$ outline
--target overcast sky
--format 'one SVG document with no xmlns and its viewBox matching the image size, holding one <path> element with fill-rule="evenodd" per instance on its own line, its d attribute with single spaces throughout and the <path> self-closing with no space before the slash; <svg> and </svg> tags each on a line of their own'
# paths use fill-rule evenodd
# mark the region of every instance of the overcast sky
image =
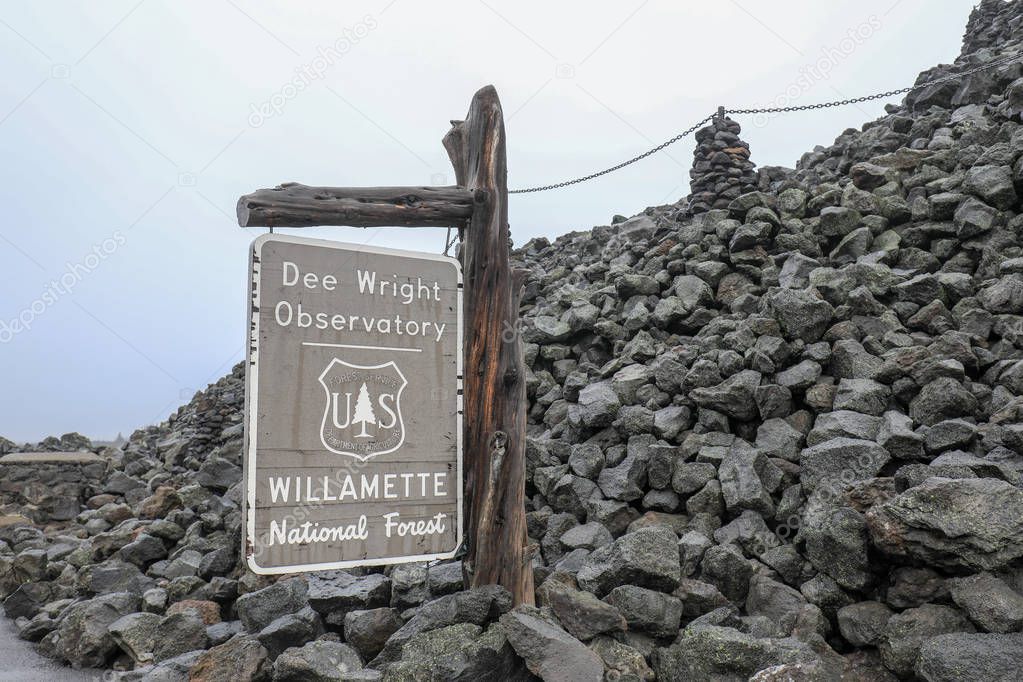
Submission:
<svg viewBox="0 0 1023 682">
<path fill-rule="evenodd" d="M 957 56 L 970 1 L 881 0 L 856 3 L 632 0 L 612 3 L 574 2 L 311 2 L 110 0 L 104 2 L 0 3 L 0 177 L 4 213 L 0 223 L 0 396 L 0 434 L 20 442 L 75 430 L 100 439 L 160 421 L 242 358 L 245 333 L 247 245 L 260 231 L 237 228 L 233 211 L 239 195 L 286 181 L 325 185 L 429 185 L 455 182 L 440 139 L 480 86 L 494 83 L 503 102 L 508 132 L 509 183 L 513 188 L 557 181 L 607 167 L 671 137 L 723 104 L 735 108 L 835 100 L 909 85 L 920 70 Z M 693 143 L 688 139 L 631 168 L 573 188 L 511 198 L 510 221 L 515 243 L 590 227 L 686 196 Z M 802 153 L 882 113 L 883 102 L 761 120 L 739 119 L 757 165 L 793 165 Z M 316 228 L 302 234 L 433 252 L 442 250 L 443 230 Z"/>
</svg>

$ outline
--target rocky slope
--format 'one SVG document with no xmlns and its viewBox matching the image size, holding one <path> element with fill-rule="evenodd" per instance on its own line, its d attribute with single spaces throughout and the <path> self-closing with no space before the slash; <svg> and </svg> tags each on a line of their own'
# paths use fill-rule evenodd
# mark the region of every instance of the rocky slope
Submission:
<svg viewBox="0 0 1023 682">
<path fill-rule="evenodd" d="M 523 302 L 529 397 L 528 512 L 539 608 L 514 608 L 500 587 L 462 591 L 458 562 L 269 579 L 248 574 L 238 562 L 242 387 L 241 365 L 163 424 L 136 432 L 122 450 L 104 449 L 105 477 L 81 490 L 81 512 L 70 516 L 55 487 L 2 486 L 5 518 L 0 530 L 0 591 L 7 614 L 41 651 L 77 666 L 114 667 L 124 680 L 758 680 L 1016 679 L 1023 648 L 1023 215 L 1023 66 L 1016 64 L 913 92 L 885 116 L 804 155 L 794 169 L 767 167 L 733 176 L 742 190 L 719 209 L 718 195 L 729 190 L 724 173 L 696 185 L 706 193 L 695 217 L 682 205 L 655 208 L 612 225 L 523 245 L 514 255 L 531 272 Z M 1022 49 L 1023 1 L 984 0 L 970 17 L 961 58 L 921 74 L 921 83 Z M 697 164 L 736 144 L 737 124 L 719 122 L 701 134 Z"/>
</svg>

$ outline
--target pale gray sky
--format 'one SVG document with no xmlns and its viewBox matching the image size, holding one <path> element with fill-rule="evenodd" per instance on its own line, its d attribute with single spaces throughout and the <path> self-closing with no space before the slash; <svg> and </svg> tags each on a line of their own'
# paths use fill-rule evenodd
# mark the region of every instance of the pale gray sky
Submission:
<svg viewBox="0 0 1023 682">
<path fill-rule="evenodd" d="M 475 89 L 492 82 L 503 100 L 508 130 L 509 182 L 513 187 L 557 181 L 607 167 L 671 137 L 721 104 L 737 108 L 840 99 L 905 86 L 925 67 L 955 59 L 971 3 L 966 1 L 866 0 L 857 3 L 633 0 L 615 3 L 362 1 L 293 3 L 246 0 L 113 1 L 49 3 L 0 2 L 0 147 L 4 213 L 0 228 L 0 380 L 3 385 L 0 435 L 19 441 L 75 430 L 101 438 L 161 420 L 241 359 L 245 334 L 247 243 L 259 233 L 236 227 L 233 208 L 239 195 L 284 181 L 329 185 L 450 184 L 454 179 L 440 141 L 451 118 L 461 118 Z M 586 228 L 687 195 L 692 146 L 688 139 L 631 168 L 577 187 L 511 199 L 510 220 L 516 242 Z M 756 164 L 793 165 L 800 154 L 882 113 L 883 102 L 760 120 L 739 119 Z M 303 234 L 435 252 L 442 249 L 443 230 L 316 228 Z"/>
</svg>

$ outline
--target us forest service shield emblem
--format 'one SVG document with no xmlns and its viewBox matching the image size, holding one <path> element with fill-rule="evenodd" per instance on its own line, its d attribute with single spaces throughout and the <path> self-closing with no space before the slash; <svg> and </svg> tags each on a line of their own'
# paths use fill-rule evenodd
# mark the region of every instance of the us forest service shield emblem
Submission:
<svg viewBox="0 0 1023 682">
<path fill-rule="evenodd" d="M 325 405 L 320 427 L 320 439 L 324 447 L 331 452 L 354 457 L 364 461 L 378 455 L 394 452 L 405 442 L 405 430 L 401 412 L 401 398 L 408 381 L 394 361 L 370 366 L 353 364 L 334 357 L 318 378 L 325 391 Z"/>
</svg>

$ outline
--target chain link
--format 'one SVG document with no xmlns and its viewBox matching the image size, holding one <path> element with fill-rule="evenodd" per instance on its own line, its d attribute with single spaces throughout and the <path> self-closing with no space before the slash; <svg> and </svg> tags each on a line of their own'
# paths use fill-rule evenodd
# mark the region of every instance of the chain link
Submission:
<svg viewBox="0 0 1023 682">
<path fill-rule="evenodd" d="M 796 111 L 815 110 L 860 103 L 907 93 L 914 90 L 958 79 L 984 70 L 998 68 L 1017 60 L 1023 53 L 1018 52 L 991 61 L 968 70 L 934 79 L 904 88 L 853 98 L 828 102 L 768 108 L 722 109 L 723 113 L 746 115 L 751 114 L 787 113 Z M 508 194 L 519 194 L 540 192 L 581 183 L 613 172 L 642 160 L 689 135 L 717 116 L 716 112 L 704 118 L 681 133 L 661 144 L 637 156 L 609 168 L 581 177 L 553 184 L 521 189 L 509 190 Z"/>
</svg>

